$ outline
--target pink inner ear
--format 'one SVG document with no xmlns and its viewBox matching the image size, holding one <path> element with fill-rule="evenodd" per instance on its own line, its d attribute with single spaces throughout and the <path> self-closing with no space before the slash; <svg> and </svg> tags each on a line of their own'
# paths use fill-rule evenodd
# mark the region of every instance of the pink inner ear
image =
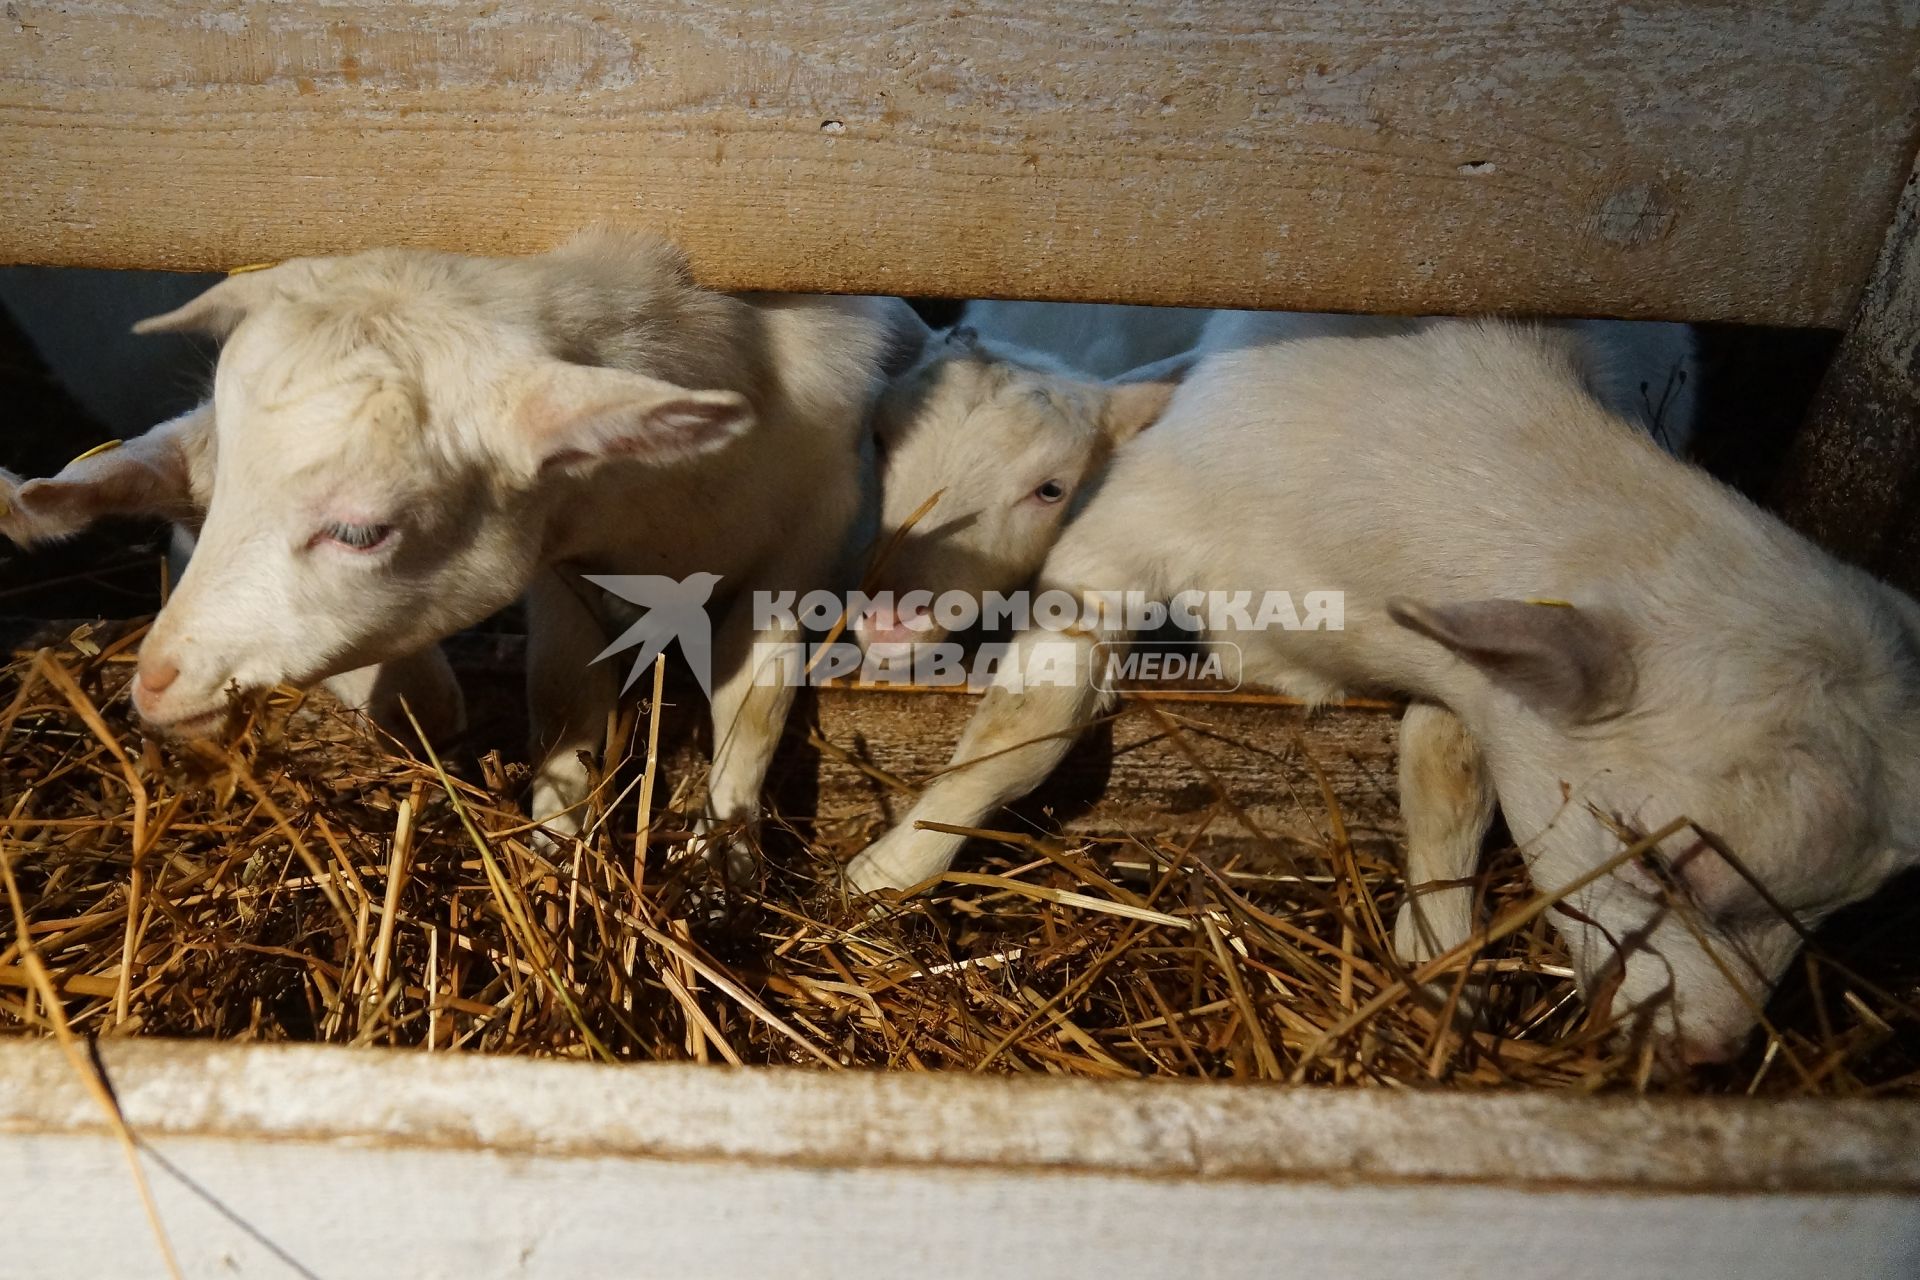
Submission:
<svg viewBox="0 0 1920 1280">
<path fill-rule="evenodd" d="M 664 463 L 706 451 L 727 441 L 751 413 L 743 397 L 731 392 L 688 390 L 649 376 L 602 368 L 555 363 L 531 375 L 531 384 L 516 410 L 517 425 L 530 442 L 542 468 L 576 465 L 597 457 L 656 458 Z"/>
<path fill-rule="evenodd" d="M 562 446 L 544 460 L 542 468 L 565 467 L 587 461 L 594 457 L 638 457 L 699 451 L 722 440 L 728 427 L 744 415 L 738 406 L 687 401 L 670 403 L 642 413 L 636 412 L 624 429 L 605 431 L 587 447 Z"/>
<path fill-rule="evenodd" d="M 685 401 L 665 404 L 646 413 L 629 432 L 618 434 L 606 443 L 605 452 L 609 455 L 631 456 L 660 455 L 700 451 L 724 440 L 729 427 L 744 415 L 737 406 Z"/>
<path fill-rule="evenodd" d="M 666 404 L 650 416 L 650 425 L 677 433 L 683 433 L 690 438 L 710 434 L 713 430 L 726 428 L 743 416 L 743 410 L 739 406 L 731 404 L 710 404 L 693 401 Z"/>
</svg>

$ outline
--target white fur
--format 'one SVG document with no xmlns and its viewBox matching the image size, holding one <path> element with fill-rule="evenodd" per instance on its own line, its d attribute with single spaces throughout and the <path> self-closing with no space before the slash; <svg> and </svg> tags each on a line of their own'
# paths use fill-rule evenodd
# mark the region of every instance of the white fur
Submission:
<svg viewBox="0 0 1920 1280">
<path fill-rule="evenodd" d="M 1020 585 L 1039 568 L 1057 537 L 1062 522 L 1102 471 L 1113 449 L 1152 421 L 1172 391 L 1169 383 L 1104 384 L 1087 382 L 1043 354 L 1008 347 L 960 330 L 926 348 L 922 362 L 890 383 L 872 415 L 880 476 L 880 530 L 887 553 L 873 571 L 873 589 L 893 596 L 895 608 L 872 610 L 855 621 L 855 636 L 864 644 L 934 639 L 940 632 L 929 613 L 900 617 L 901 598 L 915 591 L 1001 591 Z M 1041 496 L 1043 485 L 1056 488 L 1060 497 Z"/>
<path fill-rule="evenodd" d="M 1044 355 L 1055 369 L 1093 379 L 1175 380 L 1205 354 L 1314 337 L 1393 336 L 1437 323 L 1460 323 L 1451 319 L 1273 311 L 1214 311 L 1136 306 L 977 301 L 967 304 L 961 322 L 997 347 Z M 1700 369 L 1692 327 L 1681 323 L 1598 320 L 1545 321 L 1577 336 L 1584 377 L 1593 391 L 1614 413 L 1644 426 L 1673 453 L 1683 457 L 1695 431 Z"/>
<path fill-rule="evenodd" d="M 880 455 L 879 534 L 892 545 L 871 584 L 894 601 L 855 619 L 854 634 L 863 644 L 931 641 L 941 633 L 925 609 L 904 615 L 899 602 L 913 592 L 1008 590 L 1020 586 L 1040 567 L 1064 520 L 1100 477 L 1113 448 L 1150 424 L 1175 384 L 1205 355 L 1320 337 L 1376 338 L 1475 323 L 1463 320 L 1282 312 L 1191 311 L 1145 307 L 969 302 L 964 324 L 928 347 L 918 365 L 889 385 L 874 414 L 874 438 Z M 1682 453 L 1693 432 L 1698 373 L 1691 327 L 1681 324 L 1566 320 L 1546 326 L 1570 334 L 1584 380 L 1603 403 L 1623 418 L 1643 425 L 1672 452 Z M 1184 342 L 1194 344 L 1109 382 L 1090 381 L 1086 371 L 1111 368 L 1115 349 L 1142 355 Z M 1049 482 L 1065 495 L 1052 503 L 1038 496 Z"/>
<path fill-rule="evenodd" d="M 174 521 L 169 557 L 177 574 L 188 561 L 213 491 L 216 466 L 213 409 L 209 402 L 149 430 L 118 447 L 71 463 L 54 477 L 27 481 L 0 470 L 0 531 L 23 548 L 77 535 L 99 519 L 111 517 L 157 517 Z M 464 705 L 458 683 L 437 645 L 414 654 L 336 675 L 324 685 L 347 709 L 363 713 L 377 725 L 396 736 L 411 737 L 408 709 L 429 737 L 438 740 L 457 734 L 464 726 Z"/>
<path fill-rule="evenodd" d="M 581 574 L 720 574 L 734 603 L 719 619 L 714 646 L 712 817 L 725 822 L 750 822 L 793 690 L 753 684 L 752 643 L 797 639 L 751 631 L 751 592 L 825 585 L 858 498 L 857 439 L 903 304 L 873 299 L 734 298 L 697 288 L 679 252 L 653 238 L 598 231 L 532 259 L 490 259 L 396 249 L 296 262 L 233 278 L 149 328 L 197 327 L 227 334 L 215 381 L 220 467 L 197 553 L 143 646 L 136 704 L 152 722 L 195 728 L 225 705 L 227 689 L 312 681 L 411 652 L 528 595 L 530 709 L 537 756 L 532 812 L 558 835 L 574 832 L 621 676 L 617 661 L 592 663 L 605 641 L 599 598 Z M 397 530 L 376 552 L 354 552 L 324 536 L 334 522 Z"/>
<path fill-rule="evenodd" d="M 1613 413 L 1648 430 L 1672 454 L 1684 456 L 1695 432 L 1700 370 L 1693 328 L 1683 323 L 1601 320 L 1559 320 L 1542 322 L 1543 327 L 1572 334 L 1577 362 L 1588 389 Z M 1212 313 L 1196 345 L 1196 356 L 1316 337 L 1374 337 L 1402 335 L 1437 325 L 1469 324 L 1474 322 L 1438 317 L 1398 317 L 1313 313 L 1223 311 Z"/>
<path fill-rule="evenodd" d="M 1920 606 L 1834 560 L 1699 471 L 1673 460 L 1593 401 L 1580 348 L 1552 330 L 1457 322 L 1392 337 L 1301 341 L 1215 355 L 1200 365 L 1157 424 L 1124 448 L 1047 559 L 1039 584 L 1069 590 L 1343 590 L 1345 630 L 1237 632 L 1248 682 L 1322 700 L 1348 690 L 1406 693 L 1426 709 L 1409 729 L 1410 773 L 1439 768 L 1407 798 L 1416 880 L 1468 875 L 1489 816 L 1473 742 L 1538 888 L 1553 892 L 1619 852 L 1621 831 L 1650 832 L 1683 815 L 1722 840 L 1805 925 L 1871 892 L 1920 851 Z M 1639 867 L 1627 867 L 1573 898 L 1595 925 L 1554 914 L 1590 990 L 1626 949 L 1615 1012 L 1635 1011 L 1689 1059 L 1721 1057 L 1739 1045 L 1799 940 L 1728 863 L 1683 835 L 1662 847 L 1686 887 L 1679 900 Z M 948 866 L 961 840 L 913 827 L 922 820 L 969 827 L 1043 779 L 1102 700 L 1087 683 L 989 692 L 953 759 L 900 824 L 848 868 L 854 887 L 910 886 Z M 1398 930 L 1410 959 L 1464 940 L 1468 902 L 1432 896 Z M 1395 599 L 1401 616 L 1452 633 L 1446 645 L 1389 617 Z M 1486 654 L 1506 644 L 1519 656 L 1507 669 Z M 1094 634 L 1069 638 L 1085 664 Z M 1570 600 L 1571 610 L 1519 601 Z"/>
</svg>

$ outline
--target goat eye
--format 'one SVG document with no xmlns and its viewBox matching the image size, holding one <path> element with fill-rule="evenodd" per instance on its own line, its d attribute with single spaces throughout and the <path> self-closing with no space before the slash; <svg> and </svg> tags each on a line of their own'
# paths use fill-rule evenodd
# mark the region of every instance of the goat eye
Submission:
<svg viewBox="0 0 1920 1280">
<path fill-rule="evenodd" d="M 388 541 L 394 532 L 394 526 L 387 524 L 358 524 L 335 522 L 324 526 L 316 540 L 332 542 L 355 551 L 363 552 L 374 550 Z"/>
<path fill-rule="evenodd" d="M 1049 504 L 1058 503 L 1066 496 L 1066 489 L 1063 483 L 1057 480 L 1049 480 L 1041 485 L 1033 492 L 1033 496 L 1041 502 Z"/>
</svg>

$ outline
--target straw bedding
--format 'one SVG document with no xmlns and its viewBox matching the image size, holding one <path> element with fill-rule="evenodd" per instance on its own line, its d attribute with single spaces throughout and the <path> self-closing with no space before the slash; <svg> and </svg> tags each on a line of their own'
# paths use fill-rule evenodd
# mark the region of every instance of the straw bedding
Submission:
<svg viewBox="0 0 1920 1280">
<path fill-rule="evenodd" d="M 642 701 L 609 728 L 610 760 L 587 839 L 548 853 L 533 844 L 519 802 L 526 769 L 484 749 L 510 740 L 482 726 L 444 759 L 375 738 L 319 695 L 272 695 L 222 744 L 158 745 L 133 726 L 125 694 L 138 625 L 104 624 L 41 638 L 0 669 L 0 836 L 8 909 L 0 914 L 0 1029 L 42 1035 L 60 1017 L 78 1032 L 403 1046 L 424 1051 L 872 1068 L 1290 1080 L 1353 1087 L 1527 1087 L 1865 1096 L 1920 1093 L 1920 912 L 1900 888 L 1825 931 L 1769 1009 L 1768 1032 L 1740 1064 L 1674 1076 L 1656 1070 L 1650 1051 L 1591 1017 L 1515 854 L 1490 857 L 1481 879 L 1491 940 L 1421 975 L 1397 966 L 1387 941 L 1400 890 L 1391 849 L 1347 836 L 1336 791 L 1323 789 L 1325 841 L 1277 851 L 1244 841 L 1231 856 L 1160 834 L 1057 838 L 1029 830 L 982 834 L 954 876 L 882 911 L 843 899 L 833 872 L 885 823 L 880 808 L 816 824 L 792 813 L 767 825 L 762 882 L 732 891 L 686 850 L 699 753 L 671 747 L 705 711 L 693 700 Z"/>
</svg>

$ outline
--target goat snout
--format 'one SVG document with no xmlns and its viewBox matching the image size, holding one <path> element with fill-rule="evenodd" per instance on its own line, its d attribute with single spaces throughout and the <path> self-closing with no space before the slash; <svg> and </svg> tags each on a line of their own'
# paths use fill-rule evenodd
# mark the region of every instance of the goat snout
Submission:
<svg viewBox="0 0 1920 1280">
<path fill-rule="evenodd" d="M 1715 1038 L 1681 1037 L 1675 1045 L 1675 1051 L 1682 1062 L 1689 1067 L 1698 1067 L 1723 1065 L 1733 1061 L 1741 1055 L 1748 1038 L 1745 1034 L 1737 1037 Z"/>
<path fill-rule="evenodd" d="M 932 639 L 932 610 L 925 605 L 902 608 L 877 602 L 868 608 L 855 623 L 855 631 L 864 644 L 897 644 Z"/>
<path fill-rule="evenodd" d="M 138 664 L 134 692 L 135 702 L 144 713 L 152 699 L 163 693 L 175 684 L 180 674 L 180 669 L 177 662 L 165 656 L 149 654 L 142 652 Z"/>
<path fill-rule="evenodd" d="M 142 651 L 130 692 L 134 708 L 149 727 L 168 737 L 194 737 L 216 733 L 227 720 L 228 710 L 224 698 L 212 699 L 197 696 L 191 679 L 182 680 L 182 669 L 177 659 L 165 653 Z"/>
</svg>

